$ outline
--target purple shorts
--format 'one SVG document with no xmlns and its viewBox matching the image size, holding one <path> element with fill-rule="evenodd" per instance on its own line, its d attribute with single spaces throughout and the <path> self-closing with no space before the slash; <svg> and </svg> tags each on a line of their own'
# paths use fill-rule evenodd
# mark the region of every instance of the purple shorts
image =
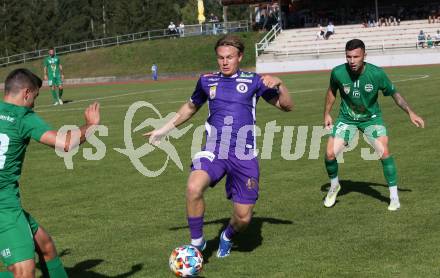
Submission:
<svg viewBox="0 0 440 278">
<path fill-rule="evenodd" d="M 192 171 L 197 170 L 203 170 L 208 173 L 211 180 L 210 187 L 214 187 L 226 174 L 226 197 L 236 203 L 245 204 L 255 204 L 258 198 L 259 188 L 259 164 L 257 159 L 253 158 L 249 160 L 241 160 L 233 155 L 229 155 L 227 159 L 219 159 L 217 155 L 208 151 L 203 151 L 196 154 L 193 160 L 191 167 Z"/>
</svg>

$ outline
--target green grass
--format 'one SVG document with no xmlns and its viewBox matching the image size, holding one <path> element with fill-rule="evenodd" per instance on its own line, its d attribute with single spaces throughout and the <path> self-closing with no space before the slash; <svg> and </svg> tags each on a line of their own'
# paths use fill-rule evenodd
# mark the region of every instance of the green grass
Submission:
<svg viewBox="0 0 440 278">
<path fill-rule="evenodd" d="M 440 118 L 437 111 L 439 102 L 440 66 L 386 69 L 390 77 L 411 105 L 426 121 L 426 129 L 416 129 L 390 98 L 379 97 L 389 132 L 391 150 L 397 162 L 402 209 L 395 213 L 387 212 L 388 192 L 379 161 L 365 161 L 360 158 L 360 148 L 368 146 L 363 142 L 354 150 L 344 155 L 345 163 L 339 166 L 343 190 L 334 209 L 325 209 L 322 204 L 328 182 L 323 164 L 324 138 L 321 143 L 319 159 L 308 159 L 312 126 L 322 125 L 322 110 L 329 73 L 319 73 L 282 76 L 296 104 L 295 111 L 283 114 L 262 101 L 258 106 L 258 124 L 263 130 L 266 123 L 275 120 L 279 126 L 308 126 L 308 138 L 304 156 L 297 160 L 287 161 L 281 157 L 280 149 L 282 132 L 276 133 L 272 159 L 261 160 L 261 195 L 255 209 L 255 216 L 248 230 L 238 238 L 230 257 L 220 260 L 215 257 L 219 232 L 231 214 L 231 203 L 224 198 L 224 182 L 206 192 L 205 236 L 209 240 L 203 276 L 208 277 L 439 277 L 440 216 L 438 176 L 438 139 L 440 135 Z M 163 115 L 176 110 L 190 96 L 195 84 L 194 80 L 152 83 L 81 87 L 73 87 L 65 89 L 65 98 L 75 101 L 62 107 L 52 107 L 49 92 L 43 89 L 37 109 L 41 116 L 58 128 L 63 124 L 78 124 L 83 121 L 82 110 L 89 102 L 80 100 L 102 98 L 102 124 L 108 126 L 108 135 L 99 137 L 107 146 L 105 158 L 98 161 L 87 161 L 82 156 L 83 147 L 74 158 L 74 170 L 66 170 L 62 159 L 46 147 L 33 142 L 29 148 L 21 181 L 23 205 L 53 236 L 70 277 L 173 277 L 166 262 L 173 247 L 189 242 L 185 211 L 185 189 L 191 150 L 192 132 L 172 142 L 179 154 L 184 166 L 183 172 L 171 161 L 163 174 L 155 178 L 144 177 L 136 170 L 127 157 L 112 149 L 124 148 L 123 129 L 124 117 L 129 105 L 140 100 L 152 102 Z M 161 150 L 156 150 L 141 160 L 151 169 L 160 169 L 165 157 Z M 137 112 L 133 126 L 154 115 L 151 110 L 142 109 Z M 191 122 L 196 126 L 202 125 L 208 112 L 204 106 Z M 132 133 L 136 148 L 143 144 L 142 132 Z M 121 276 L 133 269 L 132 275 Z M 407 81 L 425 75 L 429 77 Z"/>
<path fill-rule="evenodd" d="M 151 65 L 156 62 L 159 68 L 159 75 L 164 74 L 181 73 L 191 73 L 207 71 L 212 71 L 217 69 L 213 47 L 220 36 L 203 36 L 199 37 L 188 37 L 176 39 L 164 39 L 140 42 L 112 47 L 96 49 L 85 52 L 73 53 L 60 56 L 64 70 L 66 79 L 73 78 L 107 76 L 128 76 L 144 74 L 147 76 L 151 76 Z M 260 33 L 250 32 L 248 33 L 238 33 L 242 38 L 248 53 L 242 62 L 244 68 L 255 68 L 255 42 L 259 40 L 263 35 Z M 8 73 L 13 69 L 20 67 L 25 67 L 40 75 L 43 75 L 43 60 L 36 60 L 28 63 L 13 65 L 6 67 L 0 68 L 0 80 L 4 80 Z"/>
</svg>

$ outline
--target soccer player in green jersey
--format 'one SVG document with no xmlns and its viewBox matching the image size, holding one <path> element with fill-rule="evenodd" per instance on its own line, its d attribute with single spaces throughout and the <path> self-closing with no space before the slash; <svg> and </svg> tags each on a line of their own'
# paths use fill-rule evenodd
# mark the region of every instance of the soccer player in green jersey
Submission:
<svg viewBox="0 0 440 278">
<path fill-rule="evenodd" d="M 56 55 L 53 46 L 49 50 L 49 56 L 44 59 L 44 79 L 48 81 L 48 83 L 53 99 L 53 105 L 63 104 L 62 98 L 63 92 L 63 83 L 64 79 L 63 68 L 60 61 L 60 58 Z M 58 93 L 56 89 L 56 88 L 58 88 Z"/>
<path fill-rule="evenodd" d="M 38 95 L 43 81 L 27 69 L 16 69 L 9 74 L 5 81 L 5 92 L 3 100 L 0 104 L 0 259 L 10 272 L 0 272 L 0 278 L 13 277 L 27 278 L 35 276 L 35 252 L 37 252 L 43 277 L 58 278 L 68 277 L 62 263 L 57 254 L 54 243 L 48 234 L 36 221 L 31 215 L 22 208 L 18 181 L 20 177 L 24 160 L 25 152 L 31 138 L 40 143 L 66 151 L 77 146 L 85 141 L 90 132 L 100 122 L 99 103 L 94 103 L 85 110 L 85 123 L 79 130 L 68 132 L 62 136 L 57 136 L 57 131 L 52 129 L 48 124 L 33 111 L 34 102 Z"/>
<path fill-rule="evenodd" d="M 411 122 L 418 127 L 424 127 L 424 121 L 409 106 L 405 100 L 398 92 L 383 70 L 375 65 L 364 62 L 366 56 L 364 43 L 358 39 L 354 39 L 347 42 L 345 51 L 347 63 L 337 66 L 332 70 L 329 87 L 327 92 L 324 113 L 324 124 L 327 129 L 332 129 L 332 133 L 328 140 L 325 159 L 325 165 L 330 181 L 330 188 L 324 202 L 324 207 L 332 207 L 335 203 L 337 195 L 341 188 L 338 177 L 338 169 L 337 156 L 354 136 L 358 129 L 362 131 L 373 145 L 381 160 L 384 175 L 390 191 L 390 203 L 387 210 L 394 211 L 400 208 L 400 204 L 397 189 L 397 178 L 395 162 L 389 151 L 387 131 L 381 115 L 381 111 L 377 100 L 379 91 L 385 96 L 392 96 L 396 104 L 409 115 Z M 341 96 L 341 102 L 339 115 L 334 124 L 330 112 L 335 101 L 337 90 Z"/>
</svg>

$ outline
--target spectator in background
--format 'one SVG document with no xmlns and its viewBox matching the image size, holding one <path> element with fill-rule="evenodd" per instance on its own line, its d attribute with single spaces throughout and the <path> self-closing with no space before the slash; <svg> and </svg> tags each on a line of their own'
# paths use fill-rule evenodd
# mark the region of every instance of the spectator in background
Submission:
<svg viewBox="0 0 440 278">
<path fill-rule="evenodd" d="M 177 34 L 177 30 L 175 24 L 171 21 L 169 25 L 168 26 L 168 32 L 170 36 L 175 36 Z"/>
<path fill-rule="evenodd" d="M 152 80 L 157 81 L 158 79 L 158 67 L 156 63 L 153 63 L 152 67 L 151 68 L 152 76 Z"/>
<path fill-rule="evenodd" d="M 426 40 L 427 42 L 427 47 L 430 48 L 434 48 L 434 42 L 429 34 L 428 35 Z"/>
<path fill-rule="evenodd" d="M 435 46 L 439 46 L 440 44 L 440 30 L 437 30 L 437 32 L 435 36 L 434 46 L 435 44 Z"/>
<path fill-rule="evenodd" d="M 421 46 L 423 48 L 425 47 L 426 39 L 425 32 L 424 34 L 423 30 L 420 30 L 417 40 L 418 40 L 417 45 L 417 46 Z"/>
<path fill-rule="evenodd" d="M 185 35 L 185 29 L 184 31 L 185 27 L 185 26 L 183 22 L 184 21 L 181 21 L 178 27 L 179 36 L 182 37 L 186 36 Z"/>
<path fill-rule="evenodd" d="M 437 13 L 435 9 L 432 9 L 428 17 L 428 22 L 429 24 L 433 23 L 434 24 L 438 18 L 439 23 L 440 21 L 440 17 Z"/>
<path fill-rule="evenodd" d="M 334 26 L 332 22 L 330 21 L 326 29 L 326 32 L 324 36 L 325 39 L 328 40 L 330 36 L 334 34 L 335 33 L 334 28 Z"/>
<path fill-rule="evenodd" d="M 316 40 L 319 40 L 324 39 L 324 35 L 325 33 L 323 28 L 319 23 L 318 25 L 318 31 L 316 35 Z"/>
</svg>

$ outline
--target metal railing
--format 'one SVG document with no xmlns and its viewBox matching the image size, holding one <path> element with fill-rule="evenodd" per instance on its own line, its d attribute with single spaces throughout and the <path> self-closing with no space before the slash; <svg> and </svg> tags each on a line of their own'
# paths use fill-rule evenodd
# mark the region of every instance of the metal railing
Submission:
<svg viewBox="0 0 440 278">
<path fill-rule="evenodd" d="M 92 49 L 129 43 L 144 40 L 150 40 L 170 37 L 182 37 L 208 35 L 226 34 L 232 32 L 248 32 L 250 28 L 249 21 L 245 20 L 241 21 L 209 23 L 193 25 L 186 25 L 182 30 L 178 29 L 176 33 L 172 33 L 167 29 L 153 30 L 109 37 L 53 47 L 57 54 L 64 54 L 73 52 L 86 51 Z M 41 49 L 33 51 L 0 58 L 0 66 L 4 66 L 12 64 L 22 63 L 44 57 L 47 55 L 48 49 Z"/>
<path fill-rule="evenodd" d="M 282 30 L 280 24 L 275 24 L 277 25 L 273 26 L 271 30 L 263 37 L 261 41 L 255 44 L 256 57 L 258 57 L 269 45 L 271 41 L 273 41 Z"/>
</svg>

